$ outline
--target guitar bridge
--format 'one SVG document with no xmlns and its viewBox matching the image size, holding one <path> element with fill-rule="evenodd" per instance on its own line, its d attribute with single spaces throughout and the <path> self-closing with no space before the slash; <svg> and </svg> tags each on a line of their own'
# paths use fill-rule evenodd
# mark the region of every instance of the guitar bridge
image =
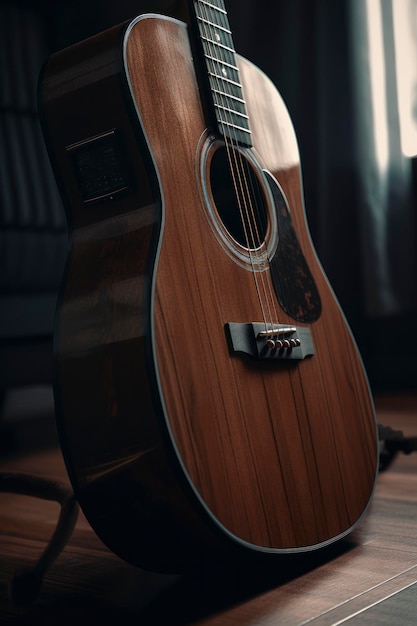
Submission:
<svg viewBox="0 0 417 626">
<path fill-rule="evenodd" d="M 260 360 L 302 360 L 307 357 L 314 355 L 314 348 L 309 327 L 299 327 L 287 325 L 274 325 L 269 328 L 263 322 L 241 323 L 228 322 L 224 327 L 229 340 L 232 353 L 247 355 Z"/>
</svg>

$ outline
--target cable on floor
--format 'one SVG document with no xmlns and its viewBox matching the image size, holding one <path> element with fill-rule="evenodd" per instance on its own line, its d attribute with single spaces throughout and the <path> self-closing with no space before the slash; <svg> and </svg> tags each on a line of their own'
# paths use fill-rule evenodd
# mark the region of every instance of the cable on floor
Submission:
<svg viewBox="0 0 417 626">
<path fill-rule="evenodd" d="M 0 472 L 0 491 L 5 492 L 31 496 L 51 501 L 57 501 L 61 506 L 59 518 L 54 532 L 47 546 L 36 564 L 32 567 L 16 572 L 9 583 L 9 595 L 14 604 L 21 606 L 29 605 L 36 599 L 42 584 L 44 574 L 66 545 L 75 526 L 78 516 L 79 508 L 71 488 L 59 482 L 28 474 L 11 472 Z"/>
</svg>

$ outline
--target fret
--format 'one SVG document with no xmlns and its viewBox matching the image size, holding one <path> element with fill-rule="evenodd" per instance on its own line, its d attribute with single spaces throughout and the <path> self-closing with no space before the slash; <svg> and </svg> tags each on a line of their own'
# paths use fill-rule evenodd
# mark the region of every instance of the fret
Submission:
<svg viewBox="0 0 417 626">
<path fill-rule="evenodd" d="M 232 122 L 227 121 L 222 119 L 221 121 L 220 119 L 220 124 L 221 124 L 237 131 L 239 131 L 247 134 L 249 138 L 251 134 L 250 130 L 246 127 L 240 126 Z"/>
<path fill-rule="evenodd" d="M 209 71 L 209 76 L 218 80 L 227 85 L 232 85 L 241 88 L 240 82 L 236 81 L 233 80 L 223 75 L 220 75 Z"/>
<path fill-rule="evenodd" d="M 235 81 L 225 79 L 224 76 L 220 76 L 217 74 L 213 74 L 209 71 L 209 80 L 210 86 L 212 90 L 216 89 L 224 93 L 229 96 L 236 96 L 243 100 L 243 96 L 242 89 L 239 83 L 233 82 Z M 213 97 L 214 99 L 214 95 L 212 92 Z"/>
<path fill-rule="evenodd" d="M 244 123 L 248 126 L 248 118 L 246 108 L 239 105 L 239 107 L 234 106 L 234 104 L 228 97 L 224 97 L 221 99 L 214 99 L 214 105 L 216 112 L 216 116 L 219 118 L 225 118 L 226 115 L 231 114 L 236 114 L 242 124 Z M 246 122 L 243 121 L 246 120 Z"/>
<path fill-rule="evenodd" d="M 237 100 L 233 98 L 236 94 L 239 98 L 242 94 L 240 87 L 236 87 L 235 85 L 223 85 L 222 93 L 225 95 L 219 95 L 219 93 L 212 90 L 213 102 L 217 119 L 224 116 L 228 110 L 234 112 L 242 119 L 245 119 L 248 126 L 248 118 L 245 103 L 241 101 L 242 99 Z"/>
<path fill-rule="evenodd" d="M 206 53 L 206 59 L 210 62 L 210 66 L 215 69 L 216 67 L 220 67 L 220 72 L 224 77 L 229 79 L 239 84 L 240 84 L 239 77 L 239 71 L 236 65 L 231 64 L 211 56 Z"/>
<path fill-rule="evenodd" d="M 237 130 L 239 131 L 248 133 L 250 136 L 250 130 L 245 126 L 240 126 L 232 122 L 223 119 L 219 121 L 221 124 Z"/>
<path fill-rule="evenodd" d="M 217 95 L 219 94 L 214 94 L 213 100 L 214 106 L 221 110 L 228 111 L 236 112 L 237 115 L 248 119 L 245 104 L 240 102 L 236 102 L 229 94 L 222 96 Z"/>
<path fill-rule="evenodd" d="M 234 56 L 235 51 L 234 49 L 223 44 L 217 41 L 214 42 L 213 40 L 208 38 L 208 37 L 202 35 L 201 38 L 203 41 L 203 43 L 208 42 L 206 43 L 212 44 L 228 52 L 233 53 Z"/>
<path fill-rule="evenodd" d="M 227 127 L 229 133 L 231 129 L 235 129 L 236 131 L 243 132 L 246 130 L 248 132 L 248 136 L 250 136 L 250 131 L 247 124 L 247 120 L 238 116 L 233 113 L 232 115 L 228 114 L 227 116 L 219 116 L 218 123 Z"/>
<path fill-rule="evenodd" d="M 226 27 L 221 26 L 208 20 L 208 19 L 197 16 L 197 20 L 200 22 L 204 23 L 217 29 L 219 29 L 229 35 L 231 35 L 231 31 Z"/>
<path fill-rule="evenodd" d="M 226 15 L 227 15 L 227 13 L 225 9 L 215 5 L 213 3 L 209 2 L 206 0 L 200 0 L 200 4 L 207 6 L 221 12 L 222 13 Z"/>
<path fill-rule="evenodd" d="M 218 96 L 230 98 L 238 103 L 241 103 L 245 108 L 245 100 L 242 98 L 235 95 L 229 94 L 225 92 L 215 88 L 213 88 L 212 91 L 214 96 Z"/>
<path fill-rule="evenodd" d="M 209 4 L 216 9 L 226 14 L 227 13 L 225 7 L 224 2 L 221 0 L 199 0 L 198 4 L 203 5 L 207 5 Z"/>
<path fill-rule="evenodd" d="M 234 49 L 232 37 L 227 19 L 228 18 L 213 12 L 208 13 L 202 9 L 196 9 L 196 15 L 199 22 L 200 35 L 206 38 L 207 42 L 217 45 L 217 44 L 221 44 L 230 49 L 234 56 Z"/>
<path fill-rule="evenodd" d="M 202 46 L 206 69 L 212 96 L 215 116 L 219 131 L 225 138 L 248 146 L 252 146 L 249 121 L 239 76 L 239 69 L 236 62 L 234 45 L 223 0 L 194 0 L 193 4 Z"/>
<path fill-rule="evenodd" d="M 227 107 L 222 104 L 215 103 L 215 106 L 218 110 L 235 115 L 243 120 L 244 119 L 249 120 L 247 114 L 239 111 L 238 110 Z"/>
<path fill-rule="evenodd" d="M 237 114 L 247 118 L 246 108 L 244 103 L 240 102 L 236 102 L 231 96 L 227 94 L 222 96 L 217 95 L 219 94 L 214 94 L 214 105 L 222 109 L 232 111 L 237 113 Z"/>
<path fill-rule="evenodd" d="M 236 72 L 240 71 L 236 66 L 236 60 L 235 55 L 230 52 L 224 51 L 216 48 L 213 44 L 209 46 L 204 43 L 203 44 L 204 55 L 207 61 L 221 63 L 228 66 Z"/>
<path fill-rule="evenodd" d="M 219 62 L 223 62 L 228 64 L 236 69 L 236 61 L 234 52 L 220 48 L 219 48 L 217 43 L 213 43 L 209 44 L 203 40 L 203 49 L 206 59 L 210 58 L 215 60 Z"/>
<path fill-rule="evenodd" d="M 198 8 L 197 14 L 208 19 L 216 24 L 229 28 L 227 13 L 224 7 L 216 6 L 213 2 L 201 1 L 196 3 L 196 8 Z"/>
</svg>

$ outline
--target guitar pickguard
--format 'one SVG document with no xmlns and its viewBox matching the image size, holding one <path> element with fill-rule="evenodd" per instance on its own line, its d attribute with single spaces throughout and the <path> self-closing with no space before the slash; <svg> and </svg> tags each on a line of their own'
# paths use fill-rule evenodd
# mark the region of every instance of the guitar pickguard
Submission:
<svg viewBox="0 0 417 626">
<path fill-rule="evenodd" d="M 300 322 L 310 323 L 317 320 L 321 313 L 321 299 L 314 280 L 299 244 L 291 219 L 290 213 L 286 199 L 277 181 L 269 173 L 265 172 L 274 200 L 278 224 L 279 241 L 276 253 L 270 263 L 272 281 L 281 307 L 290 317 Z"/>
</svg>

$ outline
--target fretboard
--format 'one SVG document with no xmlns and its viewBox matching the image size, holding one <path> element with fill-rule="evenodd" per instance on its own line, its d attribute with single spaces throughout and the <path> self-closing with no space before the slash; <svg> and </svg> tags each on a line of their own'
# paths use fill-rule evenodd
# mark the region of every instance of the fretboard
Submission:
<svg viewBox="0 0 417 626">
<path fill-rule="evenodd" d="M 248 117 L 236 61 L 234 45 L 227 14 L 223 0 L 194 0 L 193 4 L 204 55 L 205 61 L 219 132 L 227 139 L 235 143 L 250 147 L 252 143 Z"/>
</svg>

